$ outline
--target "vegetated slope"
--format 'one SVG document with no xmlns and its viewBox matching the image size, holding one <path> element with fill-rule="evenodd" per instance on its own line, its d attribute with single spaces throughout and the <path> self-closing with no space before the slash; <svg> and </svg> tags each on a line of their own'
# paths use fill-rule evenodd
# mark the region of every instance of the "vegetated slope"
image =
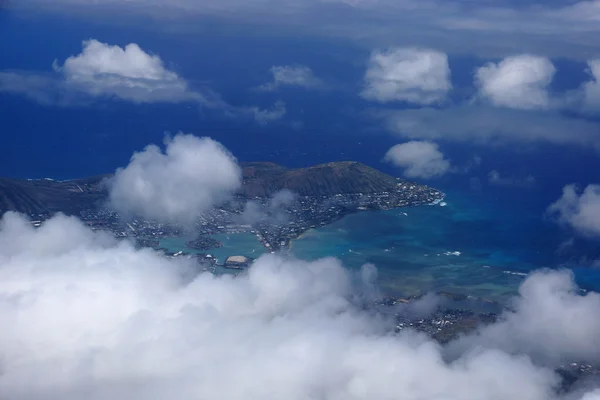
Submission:
<svg viewBox="0 0 600 400">
<path fill-rule="evenodd" d="M 331 196 L 336 194 L 361 193 L 365 194 L 392 191 L 397 187 L 398 179 L 358 162 L 346 162 L 334 162 L 296 169 L 289 169 L 273 163 L 263 162 L 242 163 L 243 175 L 243 184 L 240 194 L 248 198 L 269 196 L 284 188 L 303 196 Z M 93 208 L 107 199 L 107 192 L 103 181 L 111 175 L 102 175 L 87 178 L 65 181 L 57 181 L 46 179 L 33 180 L 0 178 L 0 214 L 10 210 L 30 214 L 42 214 L 60 211 L 68 214 L 77 213 L 81 210 Z"/>
<path fill-rule="evenodd" d="M 329 196 L 341 193 L 377 193 L 394 190 L 398 182 L 396 178 L 381 172 L 362 163 L 350 161 L 346 162 L 335 162 L 297 169 L 290 169 L 271 163 L 242 163 L 244 174 L 244 183 L 242 192 L 246 197 L 267 196 L 281 189 L 288 189 L 300 195 L 307 196 Z"/>
<path fill-rule="evenodd" d="M 61 211 L 70 214 L 88 208 L 93 208 L 97 202 L 102 201 L 106 198 L 106 193 L 101 183 L 104 176 L 98 176 L 79 180 L 65 181 L 56 181 L 44 179 L 32 180 L 0 178 L 0 214 L 9 211 L 15 211 L 31 215 L 51 213 Z"/>
</svg>

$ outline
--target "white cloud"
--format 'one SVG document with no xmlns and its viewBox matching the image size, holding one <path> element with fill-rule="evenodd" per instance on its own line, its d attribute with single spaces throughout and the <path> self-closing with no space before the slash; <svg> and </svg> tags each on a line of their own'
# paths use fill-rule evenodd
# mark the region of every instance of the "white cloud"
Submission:
<svg viewBox="0 0 600 400">
<path fill-rule="evenodd" d="M 95 97 L 115 97 L 137 103 L 196 101 L 201 100 L 201 95 L 190 91 L 187 82 L 180 77 L 174 72 L 166 69 L 162 60 L 156 55 L 148 54 L 135 43 L 131 43 L 124 47 L 114 46 L 92 39 L 83 42 L 83 50 L 80 54 L 67 58 L 61 67 L 55 60 L 54 69 L 63 75 L 67 85 Z"/>
<path fill-rule="evenodd" d="M 580 194 L 575 185 L 568 185 L 563 188 L 562 196 L 555 202 L 548 207 L 548 213 L 557 219 L 557 221 L 570 227 L 582 235 L 596 237 L 600 236 L 600 185 L 588 185 Z"/>
<path fill-rule="evenodd" d="M 502 176 L 497 170 L 491 170 L 488 175 L 488 182 L 493 185 L 502 186 L 511 186 L 529 188 L 533 187 L 536 183 L 536 179 L 531 175 L 529 175 L 524 178 L 519 178 Z"/>
<path fill-rule="evenodd" d="M 254 120 L 258 123 L 262 125 L 268 124 L 270 122 L 276 121 L 282 119 L 286 115 L 287 111 L 285 103 L 281 101 L 278 101 L 273 104 L 273 106 L 267 109 L 262 109 L 256 106 L 252 107 L 248 107 L 242 108 L 242 112 L 251 115 Z"/>
<path fill-rule="evenodd" d="M 447 55 L 435 50 L 411 48 L 392 48 L 386 51 L 375 50 L 371 55 L 365 77 L 365 86 L 361 94 L 366 99 L 385 103 L 395 101 L 404 101 L 417 104 L 426 104 L 439 103 L 445 100 L 448 92 L 452 89 Z"/>
<path fill-rule="evenodd" d="M 477 70 L 475 75 L 480 97 L 489 100 L 493 105 L 519 109 L 544 109 L 549 108 L 553 105 L 548 92 L 548 86 L 551 82 L 555 72 L 552 62 L 546 58 L 527 54 L 508 57 L 498 63 L 489 63 Z"/>
<path fill-rule="evenodd" d="M 36 102 L 43 105 L 62 105 L 74 103 L 73 96 L 69 93 L 64 93 L 62 82 L 56 81 L 47 76 L 35 74 L 23 73 L 11 71 L 0 71 L 0 92 L 23 95 Z"/>
<path fill-rule="evenodd" d="M 75 219 L 58 216 L 37 229 L 11 212 L 0 222 L 0 309 L 4 326 L 11 327 L 0 331 L 1 374 L 0 398 L 37 400 L 49 397 L 63 399 L 218 399 L 384 399 L 499 399 L 558 400 L 553 390 L 558 378 L 548 369 L 532 364 L 527 357 L 511 355 L 502 350 L 513 335 L 498 336 L 484 332 L 486 339 L 478 350 L 460 354 L 451 363 L 444 358 L 443 348 L 428 339 L 407 331 L 395 336 L 388 331 L 394 325 L 354 304 L 350 274 L 334 259 L 305 262 L 269 255 L 261 257 L 247 272 L 235 277 L 193 272 L 198 267 L 180 259 L 167 259 L 150 250 L 137 250 L 131 245 L 92 232 Z M 522 287 L 516 315 L 500 323 L 498 331 L 515 334 L 515 347 L 507 346 L 508 352 L 531 349 L 519 347 L 536 333 L 535 351 L 546 346 L 547 354 L 577 354 L 597 343 L 598 295 L 579 298 L 570 294 L 572 284 L 564 274 L 552 273 L 530 277 Z M 373 271 L 362 271 L 368 280 Z"/>
<path fill-rule="evenodd" d="M 118 99 L 140 104 L 146 103 L 193 102 L 205 108 L 221 112 L 230 117 L 251 118 L 261 125 L 282 118 L 286 113 L 285 103 L 278 101 L 270 109 L 262 109 L 256 106 L 233 106 L 226 102 L 216 93 L 206 88 L 201 91 L 190 89 L 189 84 L 175 72 L 167 69 L 160 57 L 146 52 L 135 43 L 131 43 L 122 48 L 91 39 L 83 42 L 83 50 L 80 54 L 69 57 L 61 66 L 56 60 L 53 65 L 54 74 L 17 71 L 0 71 L 0 92 L 23 95 L 45 106 L 80 106 L 93 104 L 93 99 Z"/>
<path fill-rule="evenodd" d="M 591 362 L 600 361 L 600 349 L 594 344 L 600 332 L 600 318 L 598 312 L 600 308 L 600 294 L 591 292 L 583 296 L 579 294 L 571 270 L 553 271 L 536 271 L 524 281 L 519 290 L 519 295 L 511 306 L 515 311 L 505 311 L 499 321 L 480 330 L 476 334 L 467 336 L 452 345 L 451 350 L 455 351 L 460 348 L 459 355 L 469 348 L 497 348 L 512 354 L 526 354 L 538 362 L 548 365 L 555 365 L 572 360 L 587 360 Z"/>
<path fill-rule="evenodd" d="M 270 70 L 273 76 L 273 81 L 260 86 L 258 89 L 265 91 L 274 91 L 283 86 L 291 86 L 304 88 L 308 89 L 313 88 L 317 88 L 323 85 L 323 82 L 319 79 L 315 77 L 313 72 L 309 67 L 300 65 L 292 65 L 288 66 L 273 66 Z"/>
<path fill-rule="evenodd" d="M 436 140 L 440 139 L 490 145 L 514 143 L 526 144 L 533 143 L 547 143 L 600 149 L 599 124 L 582 119 L 565 117 L 556 113 L 527 111 L 479 106 L 458 106 L 444 109 L 425 108 L 402 110 L 376 111 L 371 114 L 375 117 L 383 120 L 388 130 L 404 138 L 420 140 Z"/>
<path fill-rule="evenodd" d="M 404 169 L 404 176 L 411 178 L 422 178 L 426 179 L 440 176 L 448 172 L 451 166 L 449 161 L 445 159 L 443 154 L 435 143 L 423 141 L 412 141 L 396 145 L 389 149 L 385 155 L 384 160 Z"/>
<path fill-rule="evenodd" d="M 584 112 L 593 113 L 598 113 L 600 110 L 600 59 L 588 61 L 588 72 L 592 79 L 582 85 L 580 92 L 576 94 L 581 104 L 579 105 Z"/>
<path fill-rule="evenodd" d="M 189 89 L 188 83 L 174 72 L 166 69 L 160 57 L 147 53 L 134 43 L 129 44 L 124 48 L 113 46 L 92 39 L 83 42 L 83 50 L 80 54 L 67 58 L 61 66 L 56 60 L 53 65 L 55 75 L 48 74 L 8 71 L 0 72 L 0 91 L 24 95 L 44 105 L 54 105 L 69 106 L 89 103 L 89 98 L 114 98 L 137 103 L 178 102 L 193 101 L 209 107 L 221 107 L 223 102 L 211 96 L 205 96 Z"/>
<path fill-rule="evenodd" d="M 118 170 L 109 183 L 109 197 L 111 205 L 118 211 L 127 214 L 132 214 L 163 221 L 190 224 L 203 212 L 218 203 L 225 200 L 241 186 L 241 170 L 235 159 L 223 146 L 209 138 L 198 138 L 192 135 L 177 134 L 174 138 L 165 140 L 165 153 L 156 145 L 149 145 L 142 151 L 133 155 L 127 167 Z"/>
</svg>

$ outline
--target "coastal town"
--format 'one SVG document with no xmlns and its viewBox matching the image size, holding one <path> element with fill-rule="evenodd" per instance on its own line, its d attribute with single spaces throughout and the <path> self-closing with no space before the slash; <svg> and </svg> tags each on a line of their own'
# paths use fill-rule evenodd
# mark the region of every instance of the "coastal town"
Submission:
<svg viewBox="0 0 600 400">
<path fill-rule="evenodd" d="M 210 236 L 218 234 L 231 234 L 248 233 L 256 236 L 256 238 L 269 253 L 287 249 L 291 241 L 310 229 L 325 226 L 353 213 L 371 210 L 387 210 L 395 208 L 440 203 L 443 199 L 443 193 L 426 186 L 413 184 L 399 180 L 395 191 L 389 191 L 378 193 L 366 193 L 336 194 L 332 196 L 297 196 L 292 194 L 287 201 L 273 204 L 273 197 L 256 197 L 249 199 L 239 196 L 201 215 L 195 223 L 193 234 L 197 237 L 187 241 L 187 248 L 200 251 L 189 252 L 182 249 L 174 251 L 160 247 L 161 239 L 180 236 L 185 233 L 181 226 L 156 222 L 141 218 L 124 219 L 114 210 L 103 208 L 85 210 L 80 212 L 80 218 L 93 229 L 110 231 L 115 237 L 134 239 L 139 247 L 149 247 L 161 250 L 168 256 L 192 255 L 202 262 L 219 263 L 223 266 L 225 261 L 210 257 L 210 250 L 221 247 L 221 243 Z M 35 216 L 34 224 L 40 223 L 44 216 Z"/>
</svg>

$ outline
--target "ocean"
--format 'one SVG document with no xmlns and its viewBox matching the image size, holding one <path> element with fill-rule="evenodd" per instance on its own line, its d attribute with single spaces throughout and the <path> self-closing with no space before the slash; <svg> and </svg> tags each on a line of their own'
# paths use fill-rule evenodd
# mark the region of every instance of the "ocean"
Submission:
<svg viewBox="0 0 600 400">
<path fill-rule="evenodd" d="M 517 211 L 482 202 L 480 196 L 450 191 L 442 204 L 381 211 L 367 211 L 349 215 L 328 226 L 309 230 L 291 243 L 289 253 L 294 257 L 310 260 L 326 257 L 338 257 L 348 269 L 358 269 L 366 263 L 374 264 L 378 271 L 378 283 L 384 293 L 401 296 L 407 296 L 433 291 L 442 291 L 473 296 L 501 302 L 517 293 L 518 287 L 530 272 L 543 268 L 558 268 L 569 267 L 573 269 L 581 286 L 589 290 L 600 290 L 600 270 L 581 266 L 557 256 L 557 228 L 539 216 L 526 210 Z M 240 234 L 223 234 L 213 236 L 223 243 L 223 247 L 208 252 L 222 260 L 230 255 L 243 255 L 255 258 L 266 251 L 252 233 Z M 160 241 L 161 246 L 173 251 L 194 251 L 186 247 L 184 238 L 171 238 Z"/>
<path fill-rule="evenodd" d="M 314 259 L 329 255 L 338 257 L 350 268 L 357 268 L 366 263 L 372 263 L 377 267 L 379 284 L 385 292 L 400 295 L 411 295 L 431 291 L 445 291 L 485 298 L 491 300 L 500 300 L 513 295 L 528 272 L 541 267 L 551 267 L 553 260 L 544 252 L 535 250 L 544 243 L 537 243 L 535 248 L 526 229 L 522 228 L 524 221 L 512 222 L 499 210 L 477 207 L 473 200 L 463 195 L 451 194 L 444 201 L 445 206 L 437 205 L 361 213 L 349 216 L 327 227 L 309 231 L 293 243 L 291 250 L 294 255 L 301 258 Z"/>
</svg>

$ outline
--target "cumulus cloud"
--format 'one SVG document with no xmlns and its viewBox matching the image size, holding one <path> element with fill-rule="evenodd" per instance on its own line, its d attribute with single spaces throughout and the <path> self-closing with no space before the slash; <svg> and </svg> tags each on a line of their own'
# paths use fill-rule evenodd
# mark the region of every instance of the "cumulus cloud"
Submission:
<svg viewBox="0 0 600 400">
<path fill-rule="evenodd" d="M 159 56 L 147 53 L 136 44 L 131 43 L 122 48 L 91 39 L 83 42 L 83 49 L 81 53 L 67 58 L 61 66 L 56 60 L 53 65 L 54 75 L 29 72 L 0 71 L 0 91 L 24 95 L 45 105 L 74 105 L 89 98 L 115 98 L 136 103 L 177 102 L 191 101 L 209 105 L 213 104 L 213 100 L 197 92 L 190 90 L 186 81 L 174 72 L 167 69 Z"/>
<path fill-rule="evenodd" d="M 596 237 L 600 236 L 600 185 L 589 185 L 580 193 L 576 186 L 571 184 L 564 187 L 562 195 L 559 199 L 548 207 L 548 214 L 559 222 L 568 226 L 584 236 Z"/>
<path fill-rule="evenodd" d="M 385 103 L 395 101 L 403 101 L 418 104 L 430 104 L 443 102 L 452 87 L 450 79 L 450 71 L 446 54 L 435 50 L 412 48 L 392 48 L 386 51 L 375 50 L 371 55 L 365 75 L 364 89 L 361 94 L 365 99 Z"/>
<path fill-rule="evenodd" d="M 323 82 L 315 76 L 313 72 L 309 67 L 300 65 L 290 65 L 288 66 L 273 66 L 270 70 L 273 76 L 273 80 L 265 84 L 261 85 L 258 89 L 264 91 L 274 91 L 283 86 L 290 86 L 308 89 L 322 87 Z"/>
<path fill-rule="evenodd" d="M 600 137 L 597 123 L 582 119 L 565 117 L 556 113 L 527 111 L 504 108 L 477 106 L 457 106 L 444 109 L 424 108 L 416 109 L 378 111 L 372 112 L 372 116 L 383 121 L 388 130 L 404 138 L 423 140 L 435 140 L 440 139 L 491 145 L 514 143 L 526 144 L 533 143 L 547 143 L 600 149 Z"/>
<path fill-rule="evenodd" d="M 596 59 L 594 60 L 588 61 L 588 72 L 592 79 L 589 81 L 583 84 L 579 93 L 577 93 L 578 100 L 581 102 L 581 106 L 584 112 L 597 113 L 600 109 L 600 59 Z"/>
<path fill-rule="evenodd" d="M 4 325 L 11 328 L 0 330 L 0 397 L 23 399 L 163 399 L 167 398 L 242 399 L 396 399 L 515 399 L 544 400 L 560 398 L 553 392 L 559 378 L 550 370 L 516 353 L 532 354 L 537 363 L 538 350 L 551 356 L 597 356 L 599 295 L 576 296 L 572 277 L 565 273 L 547 272 L 531 276 L 523 285 L 514 311 L 466 342 L 468 350 L 448 359 L 448 350 L 421 335 L 408 331 L 393 335 L 391 322 L 353 303 L 355 287 L 347 270 L 334 258 L 306 262 L 269 254 L 258 259 L 248 271 L 237 276 L 216 276 L 202 271 L 185 259 L 169 259 L 149 249 L 137 250 L 129 241 L 118 242 L 104 233 L 95 233 L 75 219 L 58 215 L 37 229 L 21 216 L 8 212 L 0 223 L 0 309 Z M 369 282 L 374 272 L 371 265 L 361 272 Z"/>
<path fill-rule="evenodd" d="M 567 270 L 560 271 L 537 271 L 526 279 L 519 289 L 519 295 L 511 305 L 512 311 L 506 311 L 496 323 L 479 330 L 476 334 L 465 337 L 453 344 L 454 350 L 459 346 L 493 348 L 497 348 L 512 354 L 527 354 L 537 362 L 547 365 L 555 365 L 572 360 L 588 360 L 592 362 L 600 362 L 600 350 L 594 343 L 600 332 L 600 294 L 592 292 L 583 296 L 579 294 L 572 272 Z M 464 347 L 459 350 L 460 355 L 466 351 Z"/>
<path fill-rule="evenodd" d="M 545 109 L 553 106 L 548 91 L 548 87 L 551 82 L 556 70 L 551 61 L 544 57 L 525 54 L 505 58 L 500 63 L 489 63 L 476 71 L 475 77 L 480 97 L 489 101 L 496 106 L 520 109 Z"/>
<path fill-rule="evenodd" d="M 135 43 L 131 43 L 122 48 L 118 46 L 100 42 L 94 39 L 83 42 L 83 49 L 81 53 L 67 58 L 61 66 L 56 59 L 53 65 L 54 74 L 17 71 L 0 71 L 0 92 L 23 95 L 43 105 L 72 106 L 90 105 L 94 99 L 118 99 L 139 104 L 150 103 L 164 103 L 193 102 L 204 108 L 218 111 L 232 117 L 250 118 L 262 125 L 281 118 L 286 114 L 285 103 L 277 102 L 270 108 L 265 109 L 255 106 L 245 106 L 237 107 L 228 103 L 211 89 L 192 90 L 186 80 L 167 68 L 159 56 L 146 52 Z"/>
<path fill-rule="evenodd" d="M 180 77 L 176 73 L 165 68 L 164 64 L 159 56 L 150 54 L 141 49 L 137 44 L 131 43 L 122 48 L 118 46 L 114 46 L 92 39 L 83 42 L 83 49 L 80 54 L 67 58 L 62 65 L 54 63 L 54 70 L 62 74 L 67 85 L 95 97 L 115 97 L 137 103 L 194 101 L 201 100 L 201 94 L 189 91 L 187 82 Z"/>
<path fill-rule="evenodd" d="M 488 175 L 488 182 L 493 185 L 502 186 L 511 186 L 529 188 L 533 187 L 536 183 L 536 179 L 531 175 L 529 175 L 524 178 L 519 178 L 503 176 L 496 170 L 491 170 Z"/>
<path fill-rule="evenodd" d="M 122 213 L 141 216 L 162 221 L 190 224 L 203 212 L 218 203 L 225 200 L 241 186 L 241 170 L 235 158 L 219 143 L 209 138 L 198 138 L 192 135 L 177 134 L 174 138 L 165 140 L 166 148 L 164 152 L 157 145 L 149 145 L 142 151 L 134 154 L 126 167 L 118 170 L 109 182 L 109 200 L 112 207 Z"/>
<path fill-rule="evenodd" d="M 385 155 L 384 160 L 404 169 L 404 176 L 411 178 L 422 178 L 426 179 L 436 177 L 443 175 L 450 170 L 450 163 L 439 150 L 438 146 L 434 143 L 425 141 L 412 141 L 396 145 L 389 149 Z"/>
</svg>

